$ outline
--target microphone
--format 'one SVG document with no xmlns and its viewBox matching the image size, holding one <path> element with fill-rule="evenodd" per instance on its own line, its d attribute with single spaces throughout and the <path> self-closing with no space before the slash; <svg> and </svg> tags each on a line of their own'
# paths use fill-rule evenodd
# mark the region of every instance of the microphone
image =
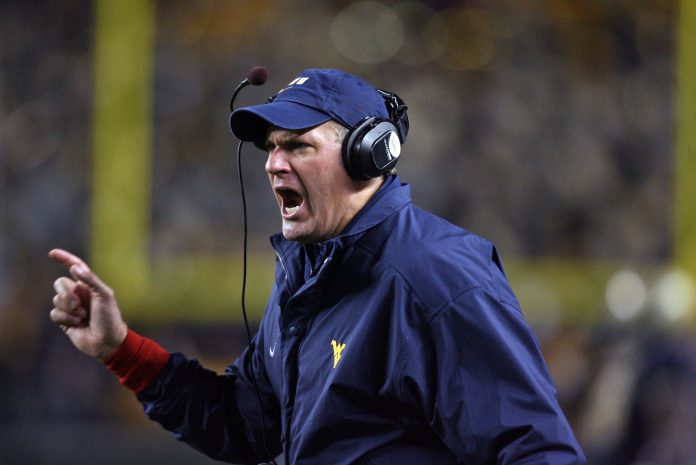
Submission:
<svg viewBox="0 0 696 465">
<path fill-rule="evenodd" d="M 251 85 L 258 86 L 265 84 L 268 78 L 268 73 L 266 69 L 262 66 L 253 66 L 248 72 L 246 76 L 246 81 L 247 79 Z"/>
<path fill-rule="evenodd" d="M 262 66 L 254 66 L 248 71 L 246 76 L 244 80 L 238 85 L 233 94 L 230 101 L 230 111 L 233 112 L 234 110 L 234 102 L 240 90 L 250 84 L 256 86 L 264 85 L 268 78 L 268 73 L 266 69 Z"/>
<path fill-rule="evenodd" d="M 252 339 L 246 308 L 246 294 L 248 251 L 248 232 L 247 209 L 241 158 L 241 150 L 244 142 L 240 140 L 237 150 L 237 158 L 238 172 L 242 204 L 243 224 L 243 244 L 241 302 L 241 306 L 244 324 L 247 336 L 247 340 L 250 360 L 255 349 Z M 242 80 L 235 90 L 230 101 L 230 111 L 234 112 L 234 102 L 240 90 L 250 84 L 256 86 L 264 85 L 268 78 L 268 71 L 262 66 L 254 66 L 248 71 L 244 80 Z M 268 464 L 278 465 L 270 452 L 267 444 L 266 431 L 266 427 L 260 390 L 254 376 L 252 374 L 251 379 L 258 403 L 262 427 L 262 444 L 268 460 Z"/>
</svg>

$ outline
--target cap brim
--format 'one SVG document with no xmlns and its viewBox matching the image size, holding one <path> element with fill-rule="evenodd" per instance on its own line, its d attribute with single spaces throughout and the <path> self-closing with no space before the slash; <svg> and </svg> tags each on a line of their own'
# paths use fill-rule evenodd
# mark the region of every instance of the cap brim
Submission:
<svg viewBox="0 0 696 465">
<path fill-rule="evenodd" d="M 301 104 L 290 101 L 275 101 L 270 103 L 241 108 L 233 112 L 230 117 L 230 126 L 232 131 L 240 140 L 250 142 L 260 142 L 265 138 L 270 125 L 289 130 L 299 130 L 312 127 L 328 121 L 331 117 L 326 114 Z"/>
</svg>

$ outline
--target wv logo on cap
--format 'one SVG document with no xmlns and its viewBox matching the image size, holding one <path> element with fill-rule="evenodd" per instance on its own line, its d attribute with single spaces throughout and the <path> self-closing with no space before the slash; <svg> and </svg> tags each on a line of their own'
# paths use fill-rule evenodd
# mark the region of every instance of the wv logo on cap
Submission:
<svg viewBox="0 0 696 465">
<path fill-rule="evenodd" d="M 298 77 L 289 82 L 287 86 L 284 88 L 278 91 L 278 95 L 279 94 L 294 85 L 301 85 L 305 83 L 309 78 L 310 77 Z"/>
<path fill-rule="evenodd" d="M 307 77 L 298 77 L 291 81 L 288 85 L 288 87 L 294 85 L 301 85 L 305 83 L 309 78 Z"/>
</svg>

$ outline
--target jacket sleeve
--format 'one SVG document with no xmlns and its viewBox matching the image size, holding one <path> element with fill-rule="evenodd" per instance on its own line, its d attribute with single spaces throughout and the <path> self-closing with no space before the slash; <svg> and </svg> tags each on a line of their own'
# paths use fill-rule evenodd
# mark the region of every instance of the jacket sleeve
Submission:
<svg viewBox="0 0 696 465">
<path fill-rule="evenodd" d="M 187 443 L 198 450 L 215 459 L 237 463 L 257 463 L 268 459 L 265 449 L 274 456 L 280 453 L 280 424 L 278 403 L 265 375 L 265 371 L 258 355 L 247 348 L 237 361 L 221 375 L 205 368 L 195 359 L 188 359 L 180 353 L 173 353 L 158 376 L 143 390 L 136 395 L 149 418 L 160 423 L 164 428 L 174 433 L 176 438 Z M 254 381 L 257 386 L 263 408 L 263 419 Z M 265 426 L 265 437 L 262 432 Z"/>
<path fill-rule="evenodd" d="M 536 340 L 515 303 L 503 302 L 478 286 L 466 291 L 432 315 L 427 323 L 422 340 L 413 345 L 402 373 L 402 395 L 419 404 L 436 432 L 455 455 L 459 463 L 510 465 L 582 465 L 586 460 L 556 399 L 556 393 Z"/>
</svg>

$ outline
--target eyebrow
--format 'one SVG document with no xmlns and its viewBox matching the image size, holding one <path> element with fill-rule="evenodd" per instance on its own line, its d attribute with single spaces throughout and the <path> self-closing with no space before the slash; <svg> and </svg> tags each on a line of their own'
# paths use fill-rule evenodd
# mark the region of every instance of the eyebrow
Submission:
<svg viewBox="0 0 696 465">
<path fill-rule="evenodd" d="M 274 137 L 266 137 L 266 143 L 272 143 L 275 145 L 284 145 L 293 142 L 297 139 L 299 135 L 294 133 L 288 132 L 284 132 L 279 135 Z"/>
<path fill-rule="evenodd" d="M 276 131 L 271 131 L 264 141 L 265 145 L 272 144 L 276 146 L 287 146 L 294 143 L 303 142 L 305 141 L 299 141 L 299 138 L 304 135 L 304 132 L 297 132 L 286 130 L 282 130 L 278 136 L 270 137 L 275 133 L 279 133 Z"/>
</svg>

